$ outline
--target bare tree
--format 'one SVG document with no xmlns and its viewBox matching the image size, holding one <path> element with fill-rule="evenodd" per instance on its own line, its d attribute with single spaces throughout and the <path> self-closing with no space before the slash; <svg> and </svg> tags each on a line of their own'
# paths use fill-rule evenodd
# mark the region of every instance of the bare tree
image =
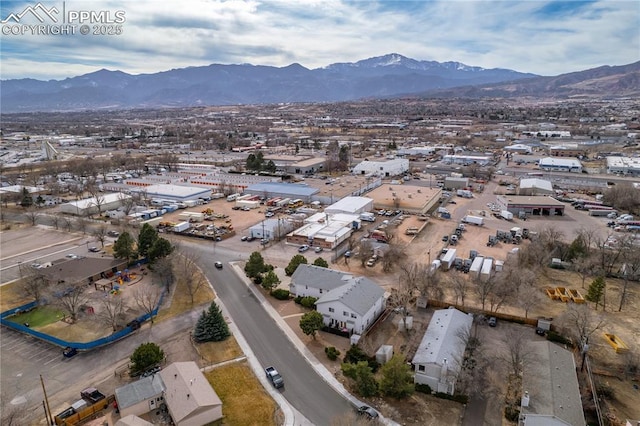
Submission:
<svg viewBox="0 0 640 426">
<path fill-rule="evenodd" d="M 572 261 L 572 267 L 573 271 L 579 275 L 581 279 L 581 285 L 584 290 L 585 287 L 585 282 L 588 277 L 593 276 L 596 272 L 598 268 L 598 259 L 593 255 L 587 255 L 589 256 L 580 257 Z"/>
<path fill-rule="evenodd" d="M 581 346 L 588 341 L 589 338 L 592 334 L 606 325 L 605 319 L 601 315 L 590 309 L 588 305 L 584 304 L 568 304 L 566 311 L 560 316 L 560 323 L 564 325 L 572 336 Z"/>
<path fill-rule="evenodd" d="M 159 287 L 155 285 L 151 284 L 147 288 L 139 287 L 133 292 L 133 296 L 136 303 L 138 307 L 146 314 L 148 314 L 152 325 L 154 322 L 154 318 L 153 313 L 157 306 L 161 296 L 163 290 Z"/>
<path fill-rule="evenodd" d="M 524 365 L 532 361 L 534 357 L 534 353 L 528 345 L 529 340 L 521 330 L 513 328 L 511 328 L 504 333 L 502 340 L 508 350 L 502 357 L 510 368 L 510 373 L 514 376 L 519 377 L 523 370 Z"/>
<path fill-rule="evenodd" d="M 41 270 L 28 265 L 20 265 L 20 273 L 22 280 L 21 279 L 20 289 L 21 293 L 28 297 L 33 299 L 38 303 L 40 302 L 47 288 L 48 282 Z"/>
<path fill-rule="evenodd" d="M 531 309 L 536 306 L 542 301 L 542 297 L 540 289 L 536 288 L 535 286 L 523 284 L 518 288 L 517 297 L 517 304 L 523 309 L 525 314 L 525 318 L 528 318 L 528 314 Z"/>
<path fill-rule="evenodd" d="M 71 218 L 67 216 L 60 216 L 62 227 L 68 232 L 70 232 L 72 228 L 73 224 L 73 222 Z"/>
<path fill-rule="evenodd" d="M 118 323 L 124 319 L 124 304 L 121 296 L 105 295 L 108 297 L 101 299 L 101 305 L 96 317 L 107 326 L 111 327 L 114 332 L 118 330 Z"/>
<path fill-rule="evenodd" d="M 98 212 L 98 216 L 101 216 L 102 212 L 102 208 L 105 203 L 105 198 L 100 188 L 100 185 L 98 185 L 95 178 L 90 178 L 85 185 L 85 190 L 90 194 L 93 199 L 91 204 L 96 207 Z"/>
<path fill-rule="evenodd" d="M 361 266 L 364 267 L 367 260 L 370 258 L 373 253 L 373 245 L 370 240 L 364 239 L 365 240 L 360 240 L 357 244 L 358 247 L 355 256 L 361 262 Z"/>
<path fill-rule="evenodd" d="M 78 230 L 82 232 L 84 234 L 86 234 L 88 227 L 88 222 L 86 218 L 82 217 L 77 217 L 74 222 Z"/>
<path fill-rule="evenodd" d="M 170 255 L 157 259 L 153 264 L 153 272 L 155 276 L 160 282 L 164 288 L 168 289 L 175 281 L 175 277 L 174 254 L 176 254 L 178 250 L 174 250 Z"/>
<path fill-rule="evenodd" d="M 465 307 L 465 299 L 468 292 L 470 288 L 470 281 L 467 275 L 459 274 L 452 274 L 450 277 L 451 284 L 453 288 L 456 298 L 456 303 L 460 302 L 461 306 Z"/>
<path fill-rule="evenodd" d="M 59 307 L 69 315 L 72 321 L 76 321 L 79 310 L 90 301 L 89 297 L 87 294 L 87 284 L 83 282 L 73 282 L 75 283 L 62 282 L 50 287 L 50 293 L 53 304 Z"/>
<path fill-rule="evenodd" d="M 136 205 L 136 201 L 134 197 L 128 195 L 123 193 L 119 193 L 118 195 L 118 199 L 120 202 L 123 211 L 125 215 L 129 215 L 135 206 Z"/>
<path fill-rule="evenodd" d="M 474 280 L 476 285 L 475 290 L 481 302 L 482 310 L 485 310 L 486 303 L 492 290 L 495 283 L 494 277 L 484 278 L 479 276 Z"/>
<path fill-rule="evenodd" d="M 630 281 L 638 281 L 640 278 L 640 251 L 636 249 L 635 250 L 630 243 L 626 250 L 623 251 L 623 264 L 621 268 L 621 272 L 623 279 L 623 284 L 618 308 L 618 312 L 622 311 L 628 295 L 628 287 Z"/>
<path fill-rule="evenodd" d="M 57 230 L 60 228 L 61 222 L 61 217 L 57 214 L 53 214 L 49 216 L 49 217 L 55 229 Z"/>
<path fill-rule="evenodd" d="M 577 235 L 582 241 L 586 249 L 588 254 L 597 240 L 597 228 L 588 228 L 582 227 L 578 230 Z"/>
<path fill-rule="evenodd" d="M 406 254 L 405 249 L 403 246 L 396 244 L 389 244 L 387 250 L 382 257 L 382 268 L 383 272 L 391 272 L 396 264 L 397 265 L 403 262 L 406 258 Z"/>
<path fill-rule="evenodd" d="M 104 245 L 107 238 L 107 234 L 108 230 L 106 224 L 102 224 L 92 230 L 92 235 L 95 239 L 101 243 L 101 247 L 104 248 Z"/>
<path fill-rule="evenodd" d="M 35 226 L 41 214 L 40 213 L 36 208 L 37 207 L 30 207 L 25 211 L 25 215 L 31 225 L 31 226 Z"/>
<path fill-rule="evenodd" d="M 176 258 L 177 270 L 177 274 L 179 278 L 183 283 L 187 293 L 190 298 L 191 306 L 193 306 L 195 296 L 201 289 L 207 285 L 207 281 L 197 264 L 200 258 L 196 253 L 188 251 L 182 250 L 181 255 Z"/>
</svg>

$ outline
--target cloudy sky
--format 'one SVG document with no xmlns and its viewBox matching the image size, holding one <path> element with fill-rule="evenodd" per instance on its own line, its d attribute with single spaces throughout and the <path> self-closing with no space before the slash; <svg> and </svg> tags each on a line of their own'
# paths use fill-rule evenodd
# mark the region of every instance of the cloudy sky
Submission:
<svg viewBox="0 0 640 426">
<path fill-rule="evenodd" d="M 43 1 L 40 9 L 37 1 L 11 1 L 1 0 L 0 16 L 3 21 L 0 48 L 0 70 L 2 79 L 18 78 L 59 79 L 95 71 L 102 68 L 136 74 L 215 63 L 284 66 L 296 62 L 308 68 L 318 68 L 337 62 L 352 62 L 389 53 L 397 53 L 417 60 L 454 61 L 486 68 L 504 68 L 544 75 L 556 75 L 606 65 L 624 65 L 640 60 L 640 2 L 636 0 L 574 1 L 511 0 L 507 1 L 469 0 L 416 1 L 270 0 L 227 1 L 213 0 L 165 0 Z M 33 24 L 42 24 L 48 32 L 66 25 L 75 25 L 74 34 L 31 34 Z M 81 35 L 81 23 L 69 20 L 74 12 L 95 12 L 85 22 L 90 34 Z M 99 25 L 96 21 L 112 21 L 117 17 L 124 18 L 120 28 Z M 109 35 L 91 34 L 100 30 L 122 33 Z M 22 14 L 30 5 L 43 22 L 30 12 Z M 57 24 L 45 15 L 44 9 L 57 19 Z"/>
</svg>

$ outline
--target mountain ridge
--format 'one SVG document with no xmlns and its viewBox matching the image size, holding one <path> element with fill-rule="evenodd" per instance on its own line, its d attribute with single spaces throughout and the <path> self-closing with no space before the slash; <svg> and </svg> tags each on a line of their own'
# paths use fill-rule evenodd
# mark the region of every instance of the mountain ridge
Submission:
<svg viewBox="0 0 640 426">
<path fill-rule="evenodd" d="M 444 62 L 417 60 L 395 53 L 352 62 L 336 63 L 319 68 L 309 69 L 296 62 L 283 67 L 246 64 L 213 64 L 194 67 L 178 68 L 147 74 L 131 74 L 118 70 L 100 69 L 89 73 L 59 80 L 14 79 L 1 81 L 2 89 L 0 97 L 3 112 L 67 111 L 101 109 L 118 109 L 243 104 L 261 104 L 291 102 L 337 102 L 364 99 L 396 97 L 407 95 L 426 96 L 473 96 L 501 93 L 512 94 L 519 91 L 507 87 L 523 87 L 524 81 L 555 78 L 555 84 L 576 84 L 582 80 L 579 72 L 553 77 L 546 77 L 500 68 L 487 69 L 452 61 Z M 612 67 L 597 67 L 603 78 L 611 75 Z M 596 85 L 584 89 L 592 93 Z M 632 87 L 633 78 L 625 84 Z M 572 92 L 579 91 L 578 87 L 573 87 Z M 612 84 L 605 84 L 607 88 L 611 89 Z"/>
</svg>

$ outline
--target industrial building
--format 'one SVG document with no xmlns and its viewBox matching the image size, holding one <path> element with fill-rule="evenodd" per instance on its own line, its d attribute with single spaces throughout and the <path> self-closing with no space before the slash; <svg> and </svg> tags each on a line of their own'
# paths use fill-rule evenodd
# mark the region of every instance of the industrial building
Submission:
<svg viewBox="0 0 640 426">
<path fill-rule="evenodd" d="M 459 189 L 463 189 L 469 187 L 469 178 L 461 177 L 445 177 L 444 184 L 444 188 L 451 190 Z"/>
<path fill-rule="evenodd" d="M 354 167 L 351 173 L 358 175 L 373 175 L 385 177 L 401 176 L 409 171 L 409 160 L 407 159 L 396 158 L 385 161 L 372 161 L 366 160 L 361 162 Z"/>
<path fill-rule="evenodd" d="M 324 210 L 325 213 L 330 214 L 334 214 L 343 213 L 356 215 L 360 213 L 373 211 L 374 207 L 373 199 L 366 197 L 349 196 L 344 198 L 343 198 L 331 205 L 327 206 Z"/>
<path fill-rule="evenodd" d="M 436 310 L 412 360 L 415 371 L 414 382 L 429 385 L 433 391 L 453 395 L 455 391 L 455 385 L 460 369 L 459 360 L 463 359 L 466 344 L 460 336 L 469 333 L 473 320 L 472 315 L 464 313 L 454 308 Z"/>
<path fill-rule="evenodd" d="M 547 180 L 536 178 L 528 178 L 526 179 L 521 179 L 519 185 L 519 189 L 518 194 L 522 196 L 545 195 L 551 195 L 554 193 L 553 186 L 551 182 Z"/>
<path fill-rule="evenodd" d="M 283 168 L 285 173 L 295 174 L 310 175 L 321 172 L 325 170 L 326 158 L 315 157 L 295 162 L 288 165 Z"/>
<path fill-rule="evenodd" d="M 103 213 L 109 210 L 114 210 L 122 206 L 123 200 L 131 198 L 131 196 L 123 193 L 112 193 L 75 201 L 69 202 L 61 205 L 59 210 L 63 213 L 80 216 L 84 217 L 100 213 Z"/>
<path fill-rule="evenodd" d="M 143 191 L 147 199 L 157 199 L 175 202 L 182 202 L 203 199 L 210 199 L 211 195 L 211 189 L 194 186 L 188 186 L 168 184 L 158 184 L 149 186 L 139 189 L 132 189 L 132 192 Z"/>
<path fill-rule="evenodd" d="M 584 155 L 588 152 L 584 147 L 577 144 L 567 144 L 563 145 L 555 145 L 548 148 L 549 155 L 556 157 L 579 157 Z"/>
<path fill-rule="evenodd" d="M 610 157 L 606 157 L 607 165 L 607 173 L 614 174 L 619 174 L 635 176 L 640 176 L 640 158 L 634 157 L 608 156 Z"/>
<path fill-rule="evenodd" d="M 500 210 L 507 210 L 512 213 L 517 217 L 521 212 L 528 215 L 539 215 L 543 216 L 564 215 L 566 204 L 559 201 L 549 196 L 524 196 L 498 195 L 496 204 Z"/>
<path fill-rule="evenodd" d="M 578 159 L 572 158 L 567 158 L 547 157 L 541 159 L 538 164 L 539 169 L 549 171 L 569 172 L 582 173 L 582 165 Z"/>
<path fill-rule="evenodd" d="M 325 249 L 332 250 L 336 248 L 350 237 L 353 232 L 359 226 L 360 222 L 358 215 L 338 214 L 329 216 L 323 213 L 318 213 L 304 220 L 304 225 L 287 235 L 287 242 L 292 244 L 301 245 L 308 245 Z"/>
<path fill-rule="evenodd" d="M 454 155 L 446 155 L 442 158 L 445 163 L 465 165 L 476 164 L 483 166 L 487 166 L 493 162 L 493 156 L 489 155 Z"/>
<path fill-rule="evenodd" d="M 271 218 L 269 219 L 265 219 L 258 223 L 250 227 L 248 231 L 249 237 L 264 239 L 270 241 L 275 240 L 279 240 L 292 231 L 296 227 L 293 221 L 286 218 Z"/>
<path fill-rule="evenodd" d="M 399 184 L 395 185 L 389 184 L 385 184 L 368 193 L 367 196 L 374 199 L 374 209 L 400 210 L 415 214 L 422 214 L 426 213 L 434 207 L 439 201 L 442 195 L 442 190 L 439 188 L 432 188 L 407 184 Z"/>
<path fill-rule="evenodd" d="M 529 146 L 524 144 L 512 144 L 514 145 L 507 146 L 503 148 L 503 152 L 504 151 L 512 153 L 525 154 L 531 154 L 533 149 Z"/>
<path fill-rule="evenodd" d="M 279 197 L 283 198 L 300 199 L 307 203 L 313 202 L 312 196 L 320 191 L 306 184 L 298 183 L 272 182 L 264 182 L 248 186 L 244 191 L 245 194 L 257 195 L 269 198 Z"/>
</svg>

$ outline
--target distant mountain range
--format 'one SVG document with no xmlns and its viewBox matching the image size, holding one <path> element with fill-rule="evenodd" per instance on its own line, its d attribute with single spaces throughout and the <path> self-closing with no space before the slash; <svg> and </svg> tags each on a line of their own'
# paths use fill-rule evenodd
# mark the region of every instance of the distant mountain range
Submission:
<svg viewBox="0 0 640 426">
<path fill-rule="evenodd" d="M 213 64 L 208 66 L 182 68 L 151 74 L 132 75 L 119 71 L 102 70 L 68 79 L 44 81 L 32 79 L 2 80 L 0 98 L 2 112 L 65 111 L 111 109 L 176 107 L 215 105 L 258 104 L 290 102 L 333 102 L 414 95 L 434 96 L 540 96 L 563 93 L 569 96 L 582 92 L 606 94 L 617 85 L 620 91 L 638 89 L 638 63 L 622 67 L 603 67 L 592 70 L 555 77 L 543 77 L 506 69 L 486 69 L 453 62 L 418 61 L 398 54 L 389 54 L 352 63 L 337 63 L 322 68 L 308 69 L 298 64 L 281 67 Z"/>
</svg>

